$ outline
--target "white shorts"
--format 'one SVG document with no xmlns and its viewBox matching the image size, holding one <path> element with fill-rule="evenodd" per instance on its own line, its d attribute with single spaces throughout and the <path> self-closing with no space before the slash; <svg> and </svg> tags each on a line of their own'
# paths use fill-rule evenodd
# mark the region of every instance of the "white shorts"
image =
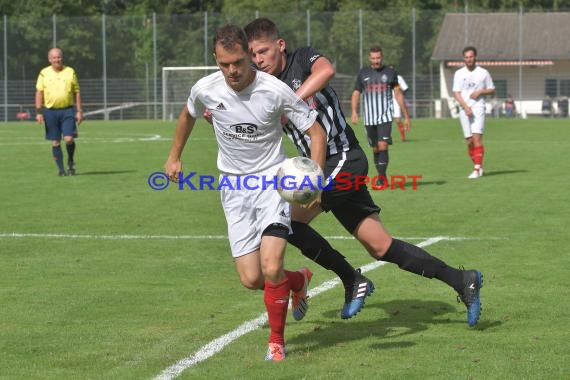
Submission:
<svg viewBox="0 0 570 380">
<path fill-rule="evenodd" d="M 393 117 L 394 119 L 399 118 L 403 117 L 402 116 L 400 107 L 397 101 L 395 99 L 393 102 Z"/>
<path fill-rule="evenodd" d="M 473 114 L 472 118 L 468 118 L 462 109 L 459 114 L 460 121 L 463 131 L 464 137 L 467 138 L 471 137 L 473 133 L 483 134 L 484 130 L 485 116 L 485 107 L 475 107 L 477 108 L 472 108 Z"/>
<path fill-rule="evenodd" d="M 232 175 L 220 175 L 220 182 L 225 177 L 225 183 L 231 183 L 233 187 L 227 186 L 221 187 L 221 200 L 227 223 L 228 234 L 232 256 L 236 258 L 259 250 L 263 231 L 273 223 L 278 223 L 288 227 L 291 234 L 291 205 L 281 198 L 275 186 L 271 184 L 263 185 L 261 178 L 265 177 L 269 181 L 275 177 L 280 164 L 262 172 L 250 175 L 250 180 L 246 181 L 248 185 L 244 186 L 245 174 L 240 177 Z"/>
</svg>

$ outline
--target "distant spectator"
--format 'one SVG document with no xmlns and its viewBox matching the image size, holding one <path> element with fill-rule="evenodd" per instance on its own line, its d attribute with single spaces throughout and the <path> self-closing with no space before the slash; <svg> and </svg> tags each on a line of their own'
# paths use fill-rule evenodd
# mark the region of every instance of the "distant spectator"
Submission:
<svg viewBox="0 0 570 380">
<path fill-rule="evenodd" d="M 508 94 L 508 95 L 504 103 L 504 106 L 505 116 L 510 118 L 515 116 L 516 114 L 516 108 L 514 100 L 511 94 Z"/>
<path fill-rule="evenodd" d="M 491 100 L 491 113 L 494 118 L 499 118 L 501 115 L 501 104 L 497 97 L 495 95 Z"/>
<path fill-rule="evenodd" d="M 569 101 L 568 97 L 560 97 L 558 101 L 558 112 L 560 117 L 568 117 L 569 115 Z"/>
<path fill-rule="evenodd" d="M 551 98 L 547 95 L 545 95 L 545 97 L 543 101 L 542 102 L 542 113 L 544 117 L 552 117 L 553 115 L 553 103 Z"/>
</svg>

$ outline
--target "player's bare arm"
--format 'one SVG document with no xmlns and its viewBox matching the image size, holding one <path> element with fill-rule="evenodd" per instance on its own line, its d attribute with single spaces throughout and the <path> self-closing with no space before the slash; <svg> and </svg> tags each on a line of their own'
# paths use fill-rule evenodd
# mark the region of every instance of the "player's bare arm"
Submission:
<svg viewBox="0 0 570 380">
<path fill-rule="evenodd" d="M 75 116 L 77 124 L 81 124 L 83 117 L 82 102 L 80 92 L 76 92 L 75 95 L 75 96 L 76 116 Z"/>
<path fill-rule="evenodd" d="M 296 94 L 304 100 L 306 101 L 316 93 L 327 86 L 328 82 L 335 76 L 335 69 L 328 59 L 324 57 L 319 57 L 313 64 L 311 68 L 311 73 L 299 88 L 297 89 Z"/>
<path fill-rule="evenodd" d="M 476 99 L 480 97 L 481 96 L 486 96 L 491 95 L 495 93 L 495 88 L 487 88 L 483 89 L 477 90 L 472 93 L 470 97 L 472 99 Z"/>
<path fill-rule="evenodd" d="M 394 89 L 394 95 L 402 113 L 404 119 L 403 124 L 404 122 L 404 127 L 406 131 L 409 131 L 411 127 L 411 122 L 408 109 L 405 103 L 404 95 L 399 86 L 395 86 Z"/>
<path fill-rule="evenodd" d="M 44 124 L 43 113 L 43 92 L 41 91 L 36 91 L 35 96 L 36 121 L 40 124 Z"/>
<path fill-rule="evenodd" d="M 164 166 L 165 172 L 173 182 L 178 182 L 178 173 L 182 170 L 182 166 L 180 158 L 195 123 L 196 119 L 189 114 L 188 108 L 184 106 L 178 118 L 172 145 L 168 159 Z"/>
<path fill-rule="evenodd" d="M 351 119 L 352 123 L 357 123 L 358 121 L 358 107 L 360 96 L 360 92 L 356 90 L 354 90 L 351 97 Z"/>
<path fill-rule="evenodd" d="M 457 91 L 455 92 L 454 93 L 454 97 L 461 107 L 465 112 L 467 116 L 471 116 L 472 115 L 472 111 L 471 109 L 464 100 L 461 95 L 461 92 Z"/>
</svg>

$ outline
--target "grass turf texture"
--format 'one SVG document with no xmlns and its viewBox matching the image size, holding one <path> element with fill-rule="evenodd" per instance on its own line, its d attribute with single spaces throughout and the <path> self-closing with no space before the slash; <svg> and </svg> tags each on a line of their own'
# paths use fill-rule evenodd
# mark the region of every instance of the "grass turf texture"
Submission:
<svg viewBox="0 0 570 380">
<path fill-rule="evenodd" d="M 485 138 L 485 176 L 477 180 L 467 180 L 471 167 L 457 120 L 415 120 L 407 143 L 401 143 L 395 130 L 389 174 L 422 175 L 416 191 L 410 190 L 374 191 L 373 196 L 382 208 L 381 218 L 392 233 L 416 244 L 432 236 L 464 237 L 468 239 L 438 242 L 426 249 L 451 265 L 482 269 L 486 279 L 482 292 L 483 315 L 476 329 L 466 325 L 464 305 L 456 303 L 453 291 L 442 283 L 409 274 L 389 264 L 367 273 L 378 288 L 358 317 L 343 322 L 339 316 L 344 294 L 340 285 L 311 299 L 309 313 L 301 323 L 289 317 L 286 332 L 288 358 L 282 363 L 264 363 L 268 327 L 243 336 L 212 357 L 185 370 L 178 378 L 243 379 L 325 379 L 337 377 L 400 379 L 551 379 L 568 377 L 570 366 L 565 358 L 570 350 L 567 274 L 570 266 L 567 155 L 570 145 L 569 120 L 543 119 L 511 120 L 489 118 Z M 160 171 L 169 151 L 174 123 L 150 122 L 85 122 L 80 128 L 76 158 L 78 176 L 58 178 L 48 142 L 42 140 L 43 127 L 25 122 L 0 125 L 1 186 L 0 243 L 0 379 L 129 379 L 152 378 L 171 365 L 264 311 L 262 293 L 249 291 L 240 286 L 225 238 L 226 228 L 217 191 L 178 191 L 174 185 L 163 191 L 152 191 L 146 182 L 151 172 Z M 216 145 L 210 126 L 197 125 L 183 157 L 184 170 L 215 176 Z M 313 287 L 335 277 L 289 247 L 285 265 L 292 270 L 308 264 L 314 272 Z M 356 241 L 330 240 L 357 267 L 371 261 Z M 321 215 L 313 224 L 325 236 L 348 236 L 330 215 Z M 359 124 L 355 129 L 368 155 L 363 129 Z M 9 237 L 13 232 L 40 236 Z M 167 236 L 193 236 L 197 238 L 174 239 Z M 45 234 L 79 235 L 73 238 Z"/>
</svg>

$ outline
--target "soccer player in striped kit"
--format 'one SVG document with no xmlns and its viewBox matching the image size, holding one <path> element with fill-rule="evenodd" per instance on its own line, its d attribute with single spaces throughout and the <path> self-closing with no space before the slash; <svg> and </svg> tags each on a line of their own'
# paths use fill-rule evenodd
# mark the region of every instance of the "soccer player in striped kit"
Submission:
<svg viewBox="0 0 570 380">
<path fill-rule="evenodd" d="M 463 58 L 465 66 L 457 70 L 454 75 L 453 88 L 454 97 L 460 106 L 459 116 L 464 136 L 468 149 L 468 153 L 474 165 L 474 169 L 468 177 L 470 179 L 477 179 L 483 175 L 483 167 L 482 165 L 484 153 L 483 138 L 485 119 L 485 95 L 492 95 L 495 91 L 494 83 L 489 72 L 476 64 L 477 51 L 475 47 L 469 46 L 463 49 Z"/>
<path fill-rule="evenodd" d="M 398 104 L 404 117 L 403 126 L 405 130 L 410 130 L 410 119 L 402 91 L 398 82 L 398 75 L 395 70 L 383 64 L 383 53 L 380 46 L 375 45 L 370 48 L 369 53 L 370 66 L 363 68 L 359 71 L 351 98 L 351 119 L 353 123 L 357 123 L 359 119 L 359 107 L 360 95 L 363 94 L 364 116 L 364 123 L 366 130 L 369 144 L 374 154 L 374 163 L 378 173 L 383 178 L 379 178 L 375 185 L 382 188 L 386 185 L 383 180 L 386 176 L 389 159 L 388 147 L 392 144 L 391 130 L 394 116 L 393 103 L 393 96 Z"/>
<path fill-rule="evenodd" d="M 340 253 L 333 248 L 320 234 L 310 227 L 309 223 L 323 211 L 330 211 L 346 230 L 358 240 L 373 258 L 397 264 L 401 269 L 425 277 L 438 279 L 454 289 L 467 308 L 467 323 L 473 327 L 479 319 L 481 310 L 479 291 L 482 286 L 482 273 L 477 270 L 461 270 L 453 268 L 421 248 L 392 237 L 379 219 L 380 209 L 374 202 L 366 186 L 362 186 L 341 190 L 335 187 L 335 176 L 340 172 L 350 173 L 354 177 L 368 175 L 368 161 L 342 111 L 338 97 L 328 83 L 336 73 L 330 61 L 311 47 L 303 47 L 287 53 L 285 40 L 280 36 L 277 26 L 268 18 L 259 18 L 245 26 L 253 61 L 259 69 L 277 77 L 287 84 L 318 113 L 317 119 L 327 135 L 327 148 L 324 175 L 333 178 L 333 187 L 323 191 L 320 206 L 308 209 L 292 208 L 292 233 L 288 241 L 300 250 L 304 256 L 314 261 L 326 269 L 333 270 L 341 279 L 345 288 L 345 302 L 341 311 L 341 318 L 348 319 L 355 315 L 364 305 L 364 300 L 374 289 L 373 283 L 353 268 Z M 302 156 L 312 155 L 308 139 L 299 134 L 295 123 L 285 123 L 284 130 L 296 146 Z"/>
</svg>

